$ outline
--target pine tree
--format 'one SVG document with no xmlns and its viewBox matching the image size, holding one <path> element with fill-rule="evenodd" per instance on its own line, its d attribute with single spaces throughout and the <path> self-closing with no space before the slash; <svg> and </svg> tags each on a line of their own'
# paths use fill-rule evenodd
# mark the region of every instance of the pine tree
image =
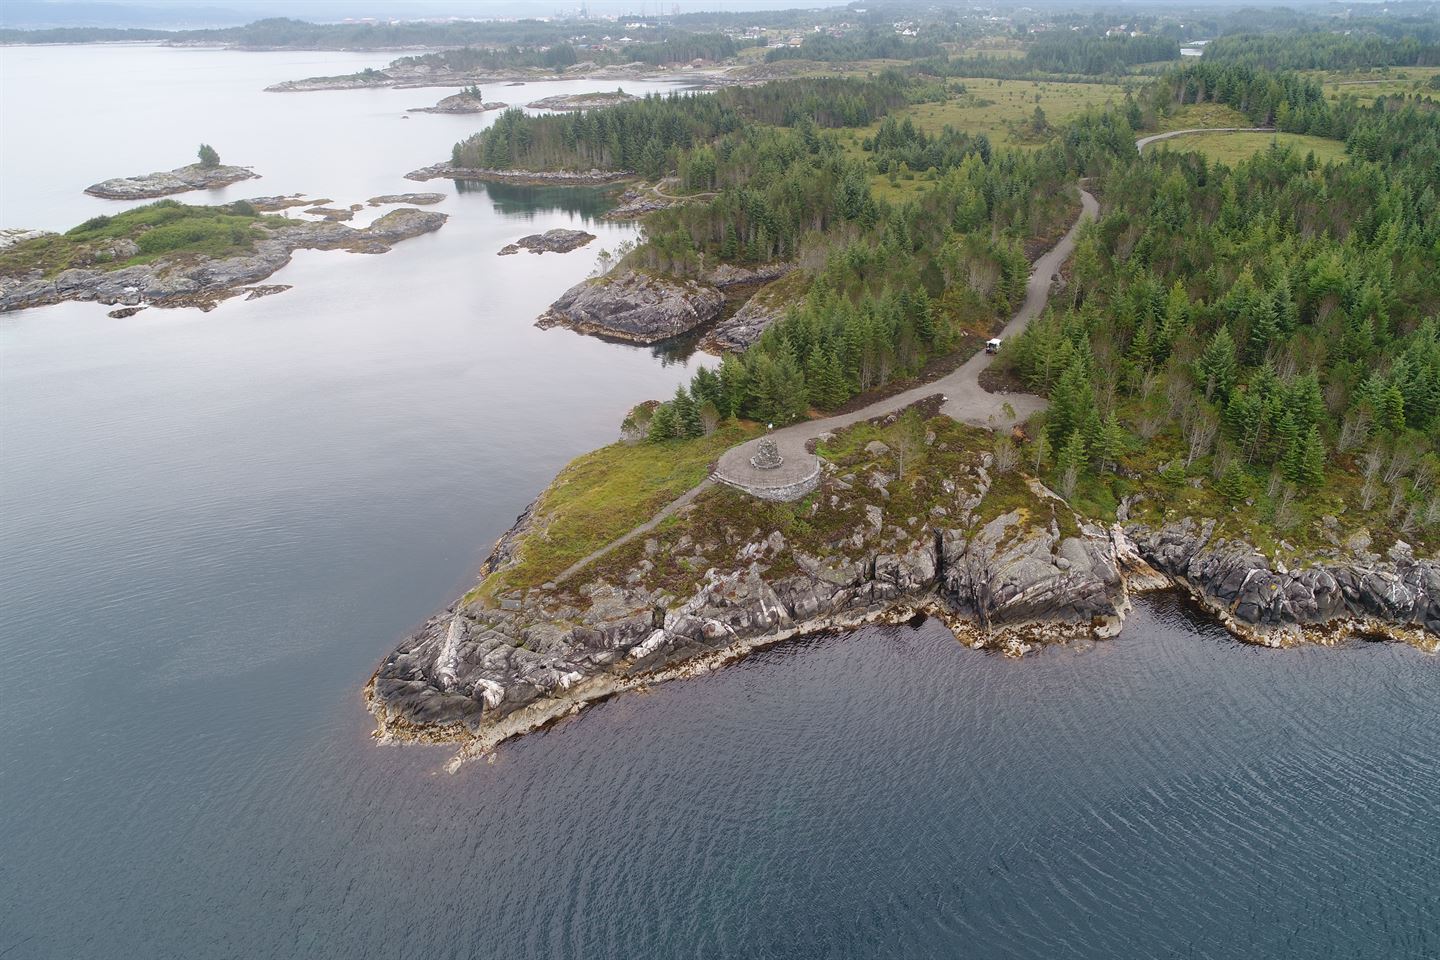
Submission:
<svg viewBox="0 0 1440 960">
<path fill-rule="evenodd" d="M 1238 460 L 1232 460 L 1226 467 L 1216 486 L 1217 491 L 1227 500 L 1233 504 L 1238 504 L 1249 498 L 1251 494 L 1251 482 Z"/>
<path fill-rule="evenodd" d="M 1236 372 L 1235 344 L 1227 326 L 1221 326 L 1197 362 L 1197 371 L 1198 379 L 1205 384 L 1205 393 L 1207 400 L 1216 397 L 1223 400 L 1228 397 L 1234 384 Z"/>
<path fill-rule="evenodd" d="M 647 440 L 654 442 L 661 442 L 675 439 L 677 435 L 677 426 L 674 408 L 669 404 L 661 404 L 654 412 L 651 418 Z"/>
<path fill-rule="evenodd" d="M 726 227 L 720 251 L 720 256 L 723 261 L 734 262 L 740 257 L 740 242 L 733 223 L 729 223 Z"/>
<path fill-rule="evenodd" d="M 1071 432 L 1060 449 L 1056 459 L 1056 468 L 1062 475 L 1072 467 L 1079 471 L 1083 471 L 1089 462 L 1087 447 L 1084 437 L 1080 430 L 1076 429 Z"/>
<path fill-rule="evenodd" d="M 199 147 L 197 155 L 201 166 L 207 168 L 213 168 L 219 166 L 221 161 L 217 151 L 208 144 L 202 143 Z"/>
<path fill-rule="evenodd" d="M 1093 450 L 1097 471 L 1104 472 L 1111 470 L 1118 462 L 1126 447 L 1128 436 L 1113 411 L 1105 420 L 1099 434 L 1098 440 Z"/>
<path fill-rule="evenodd" d="M 1293 445 L 1291 454 L 1286 460 L 1284 467 L 1285 476 L 1304 490 L 1313 490 L 1323 482 L 1326 457 L 1324 444 L 1316 427 L 1312 427 L 1308 432 Z"/>
<path fill-rule="evenodd" d="M 821 405 L 823 409 L 834 409 L 842 405 L 849 397 L 847 382 L 838 359 L 833 352 L 827 351 L 822 372 Z"/>
<path fill-rule="evenodd" d="M 670 405 L 673 409 L 676 435 L 683 438 L 697 438 L 704 435 L 703 423 L 699 415 L 698 405 L 682 385 L 677 387 L 675 395 Z"/>
</svg>

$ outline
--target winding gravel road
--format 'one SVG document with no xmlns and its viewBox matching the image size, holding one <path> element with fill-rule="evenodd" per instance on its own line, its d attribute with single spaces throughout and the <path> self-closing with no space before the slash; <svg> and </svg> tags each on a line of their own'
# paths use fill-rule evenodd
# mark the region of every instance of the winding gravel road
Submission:
<svg viewBox="0 0 1440 960">
<path fill-rule="evenodd" d="M 981 351 L 949 374 L 845 414 L 794 424 L 769 433 L 785 462 L 778 470 L 757 470 L 748 462 L 757 451 L 760 437 L 730 449 L 718 461 L 715 478 L 754 489 L 791 485 L 814 471 L 817 458 L 805 450 L 808 442 L 827 432 L 834 432 L 859 422 L 885 416 L 939 392 L 946 397 L 941 412 L 959 421 L 983 428 L 1002 429 L 1023 421 L 1046 406 L 1044 398 L 1027 394 L 992 394 L 979 385 L 979 376 L 994 357 Z M 1097 215 L 1099 205 L 1091 194 L 1081 188 L 1082 212 L 1061 240 L 1035 262 L 1022 305 L 999 335 L 1003 338 L 1019 335 L 1045 308 L 1054 278 L 1073 250 L 1081 224 Z"/>
<path fill-rule="evenodd" d="M 785 487 L 804 479 L 818 469 L 818 458 L 806 450 L 807 443 L 825 433 L 837 431 L 862 421 L 883 417 L 940 392 L 946 397 L 940 411 L 958 421 L 987 429 L 1001 429 L 1025 420 L 1047 406 L 1043 398 L 1027 394 L 993 394 L 981 388 L 978 378 L 994 357 L 981 351 L 954 371 L 912 389 L 877 401 L 850 413 L 794 424 L 769 433 L 784 461 L 780 469 L 759 471 L 749 464 L 762 437 L 733 447 L 722 455 L 712 476 L 688 491 L 649 520 L 564 570 L 555 580 L 563 581 L 616 547 L 650 531 L 718 481 L 756 489 Z M 1082 212 L 1061 240 L 1037 261 L 1028 280 L 1024 302 L 999 335 L 1005 339 L 1019 334 L 1043 311 L 1059 269 L 1073 251 L 1081 224 L 1096 217 L 1099 203 L 1081 187 Z M 1138 152 L 1155 142 L 1194 133 L 1276 132 L 1274 127 L 1244 128 L 1189 128 L 1148 136 L 1134 141 Z"/>
<path fill-rule="evenodd" d="M 817 471 L 819 458 L 806 450 L 807 443 L 823 434 L 894 412 L 939 392 L 946 396 L 941 412 L 958 420 L 980 427 L 999 429 L 1024 420 L 1047 405 L 1044 399 L 1030 394 L 993 394 L 980 387 L 979 376 L 994 357 L 982 351 L 952 372 L 907 391 L 883 399 L 846 414 L 794 424 L 769 433 L 785 462 L 778 469 L 761 471 L 751 466 L 750 459 L 757 451 L 761 437 L 733 447 L 722 455 L 712 476 L 676 499 L 652 518 L 562 571 L 553 582 L 561 583 L 613 549 L 655 529 L 661 522 L 686 506 L 718 480 L 753 488 L 787 486 Z M 1081 224 L 1097 215 L 1098 203 L 1088 191 L 1080 189 L 1082 212 L 1058 243 L 1038 259 L 1033 268 L 1022 305 L 1000 333 L 1001 338 L 1020 334 L 1045 308 L 1054 279 L 1073 250 Z"/>
</svg>

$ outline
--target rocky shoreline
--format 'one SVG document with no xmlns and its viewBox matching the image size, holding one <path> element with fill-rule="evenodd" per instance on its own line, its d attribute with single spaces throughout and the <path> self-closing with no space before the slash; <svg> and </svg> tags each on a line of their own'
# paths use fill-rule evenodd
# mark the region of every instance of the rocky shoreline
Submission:
<svg viewBox="0 0 1440 960">
<path fill-rule="evenodd" d="M 658 277 L 627 269 L 598 279 L 583 281 L 567 290 L 536 322 L 537 327 L 544 329 L 560 326 L 582 333 L 647 345 L 676 337 L 719 317 L 725 305 L 724 295 L 716 287 L 695 281 Z"/>
<path fill-rule="evenodd" d="M 167 256 L 150 263 L 114 269 L 70 268 L 48 278 L 35 271 L 28 275 L 0 277 L 0 313 L 66 301 L 94 301 L 109 305 L 131 307 L 150 305 L 165 307 L 194 306 L 207 310 L 228 298 L 250 290 L 253 296 L 277 291 L 273 288 L 250 288 L 288 264 L 294 251 L 301 249 L 341 249 L 359 253 L 385 253 L 395 243 L 439 229 L 448 218 L 446 214 L 403 207 L 383 215 L 363 229 L 329 221 L 291 222 L 275 227 L 255 227 L 260 235 L 251 254 L 220 259 L 190 255 Z"/>
<path fill-rule="evenodd" d="M 635 173 L 626 171 L 604 171 L 597 169 L 586 171 L 531 171 L 519 170 L 457 167 L 448 160 L 406 173 L 405 179 L 419 182 L 440 179 L 490 181 L 529 185 L 579 186 L 592 185 L 604 185 L 635 178 Z"/>
<path fill-rule="evenodd" d="M 756 502 L 725 488 L 711 489 L 677 515 L 681 522 L 632 549 L 617 551 L 569 580 L 463 600 L 410 635 L 379 667 L 364 690 L 381 740 L 461 743 L 458 760 L 487 752 L 510 737 L 538 729 L 612 695 L 672 678 L 695 676 L 792 637 L 928 615 L 943 619 L 965 644 L 1019 656 L 1044 643 L 1115 636 L 1138 593 L 1183 588 L 1242 641 L 1277 648 L 1360 637 L 1400 640 L 1432 654 L 1440 650 L 1440 563 L 1397 541 L 1384 557 L 1358 552 L 1292 568 L 1269 559 L 1246 543 L 1215 536 L 1215 521 L 1181 520 L 1156 527 L 1123 521 L 1099 524 L 1074 514 L 1060 498 L 1030 479 L 1024 503 L 987 519 L 983 506 L 994 482 L 989 455 L 973 455 L 952 475 L 910 481 L 933 490 L 928 518 L 891 516 L 903 496 L 899 478 L 880 472 L 885 445 L 872 443 L 868 462 L 828 463 L 808 516 L 837 512 L 836 536 L 820 545 L 795 542 L 748 519 Z M 494 550 L 484 572 L 504 572 L 522 559 L 528 534 L 546 524 L 533 503 Z"/>
<path fill-rule="evenodd" d="M 591 93 L 556 95 L 540 99 L 527 104 L 527 108 L 557 111 L 575 111 L 587 109 L 595 109 L 614 106 L 640 99 L 621 90 L 606 93 Z"/>
<path fill-rule="evenodd" d="M 172 170 L 131 177 L 114 178 L 91 185 L 83 190 L 86 194 L 104 199 L 128 200 L 153 199 L 195 190 L 217 188 L 260 177 L 251 168 L 223 165 L 207 167 L 197 163 Z"/>
<path fill-rule="evenodd" d="M 510 85 L 561 80 L 613 80 L 617 81 L 670 80 L 690 81 L 700 85 L 722 85 L 726 79 L 724 71 L 658 67 L 638 62 L 628 64 L 601 66 L 588 62 L 571 65 L 558 76 L 555 71 L 537 68 L 530 70 L 514 69 L 501 73 L 484 74 L 419 63 L 398 62 L 384 68 L 356 74 L 314 77 L 284 81 L 265 87 L 266 92 L 286 93 L 381 88 L 414 89 L 423 88 Z"/>
<path fill-rule="evenodd" d="M 389 194 L 372 197 L 367 201 L 369 206 L 396 205 L 400 204 L 409 205 L 431 205 L 439 203 L 445 200 L 447 195 L 442 193 L 426 192 L 418 193 Z"/>
<path fill-rule="evenodd" d="M 584 246 L 596 239 L 596 235 L 580 230 L 573 230 L 562 228 L 554 228 L 542 234 L 535 234 L 524 237 L 518 241 L 506 245 L 496 254 L 501 256 L 518 254 L 522 249 L 537 254 L 543 254 L 547 252 L 566 253 Z"/>
<path fill-rule="evenodd" d="M 681 336 L 720 318 L 726 309 L 727 291 L 763 285 L 786 275 L 794 268 L 789 263 L 770 263 L 750 268 L 721 263 L 698 278 L 678 278 L 651 274 L 627 268 L 571 286 L 535 323 L 541 330 L 559 326 L 581 333 L 647 345 Z M 744 305 L 729 320 L 723 320 L 706 338 L 716 344 L 749 342 L 748 338 L 757 339 L 763 330 L 778 314 L 747 313 Z"/>
</svg>

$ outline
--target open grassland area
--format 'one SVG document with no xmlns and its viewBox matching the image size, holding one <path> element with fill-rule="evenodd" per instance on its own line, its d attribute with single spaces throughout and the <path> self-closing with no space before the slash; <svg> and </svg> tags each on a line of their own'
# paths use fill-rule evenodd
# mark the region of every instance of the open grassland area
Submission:
<svg viewBox="0 0 1440 960">
<path fill-rule="evenodd" d="M 1227 128 L 1256 126 L 1255 122 L 1239 111 L 1228 105 L 1216 103 L 1187 104 L 1174 109 L 1171 113 L 1159 118 L 1153 130 L 1145 130 L 1145 134 L 1167 132 L 1177 130 L 1199 128 Z"/>
<path fill-rule="evenodd" d="M 761 427 L 748 423 L 728 423 L 706 438 L 655 443 L 616 443 L 576 458 L 559 473 L 537 502 L 529 529 L 519 543 L 519 563 L 491 575 L 471 592 L 467 599 L 538 586 L 552 579 L 576 561 L 615 540 L 647 520 L 707 476 L 714 461 L 726 449 L 755 435 Z"/>
<path fill-rule="evenodd" d="M 1381 96 L 1409 95 L 1418 94 L 1440 100 L 1440 89 L 1430 85 L 1433 78 L 1440 75 L 1440 66 L 1425 67 L 1402 67 L 1380 68 L 1370 71 L 1339 72 L 1309 71 L 1305 75 L 1322 82 L 1326 98 L 1335 102 L 1343 96 L 1352 96 L 1363 103 L 1369 103 Z"/>
<path fill-rule="evenodd" d="M 1335 140 L 1306 135 L 1283 133 L 1204 133 L 1184 135 L 1152 144 L 1147 150 L 1157 149 L 1184 152 L 1196 151 L 1204 154 L 1208 159 L 1233 166 L 1240 161 L 1274 145 L 1291 147 L 1302 156 L 1312 151 L 1320 164 L 1332 161 L 1343 162 L 1347 159 L 1344 143 Z"/>
<path fill-rule="evenodd" d="M 98 216 L 62 234 L 26 240 L 0 252 L 0 276 L 22 276 L 38 269 L 47 277 L 73 267 L 112 269 L 151 262 L 159 257 L 192 254 L 219 258 L 254 252 L 255 224 L 271 221 L 283 223 L 283 218 L 260 216 L 247 206 L 189 206 L 168 199 L 116 214 Z"/>
<path fill-rule="evenodd" d="M 1122 87 L 1106 83 L 1076 83 L 980 78 L 962 78 L 955 82 L 964 84 L 966 93 L 941 103 L 923 103 L 908 107 L 897 113 L 899 118 L 910 117 L 917 126 L 928 132 L 937 133 L 947 125 L 974 135 L 984 133 L 996 147 L 1034 148 L 1042 145 L 1049 139 L 1019 129 L 1031 121 L 1036 107 L 1040 106 L 1051 126 L 1060 126 L 1092 107 L 1123 100 Z"/>
<path fill-rule="evenodd" d="M 1123 99 L 1123 88 L 1111 83 L 1075 83 L 979 78 L 963 78 L 951 82 L 964 85 L 965 92 L 941 102 L 919 103 L 893 112 L 898 120 L 909 119 L 924 132 L 938 135 L 947 125 L 972 135 L 985 134 L 995 148 L 1037 149 L 1058 135 L 1059 128 L 1088 109 Z M 876 175 L 870 183 L 875 197 L 895 203 L 928 188 L 929 182 L 921 170 L 891 182 L 887 176 Z M 863 150 L 862 143 L 879 129 L 879 122 L 868 127 L 839 131 L 843 147 L 855 158 L 868 159 L 871 155 Z M 1043 111 L 1049 131 L 1037 134 L 1032 126 L 1037 106 Z"/>
</svg>

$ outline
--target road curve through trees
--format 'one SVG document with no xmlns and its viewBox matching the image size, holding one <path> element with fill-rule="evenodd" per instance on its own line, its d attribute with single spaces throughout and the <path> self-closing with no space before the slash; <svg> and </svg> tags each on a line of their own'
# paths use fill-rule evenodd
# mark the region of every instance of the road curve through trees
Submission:
<svg viewBox="0 0 1440 960">
<path fill-rule="evenodd" d="M 1277 132 L 1275 127 L 1252 127 L 1250 128 L 1194 128 L 1171 131 L 1142 138 L 1136 140 L 1136 147 L 1138 152 L 1143 153 L 1144 148 L 1151 143 L 1191 134 L 1214 133 L 1235 133 L 1248 132 L 1271 133 Z"/>
<path fill-rule="evenodd" d="M 646 522 L 568 567 L 555 578 L 556 583 L 563 582 L 609 551 L 655 529 L 664 520 L 692 502 L 705 489 L 718 480 L 733 486 L 773 488 L 794 483 L 818 469 L 817 457 L 805 448 L 822 434 L 893 413 L 937 393 L 945 395 L 942 412 L 962 422 L 993 429 L 1011 426 L 1045 407 L 1045 399 L 1030 394 L 992 394 L 979 385 L 979 376 L 994 357 L 981 351 L 954 371 L 924 384 L 842 415 L 797 423 L 768 433 L 785 461 L 779 469 L 759 471 L 749 463 L 763 437 L 742 443 L 723 453 L 712 476 L 685 493 Z M 1058 272 L 1073 250 L 1081 225 L 1098 214 L 1098 203 L 1088 191 L 1080 189 L 1081 213 L 1060 241 L 1035 262 L 1022 305 L 1000 333 L 1001 338 L 1020 334 L 1044 309 Z"/>
<path fill-rule="evenodd" d="M 981 351 L 952 372 L 914 388 L 841 415 L 797 423 L 768 433 L 785 462 L 778 470 L 757 470 L 749 461 L 756 454 L 760 437 L 727 450 L 720 458 L 714 477 L 731 485 L 753 489 L 790 485 L 814 470 L 816 457 L 806 450 L 807 443 L 825 433 L 834 432 L 865 420 L 886 416 L 937 393 L 946 396 L 941 409 L 947 416 L 974 426 L 999 429 L 1021 422 L 1047 405 L 1045 399 L 1029 394 L 992 394 L 979 384 L 979 376 L 994 358 Z M 1098 204 L 1092 195 L 1081 188 L 1082 213 L 1059 242 L 1036 261 L 1027 285 L 1024 302 L 1000 334 L 1001 338 L 1019 335 L 1045 308 L 1054 279 L 1073 250 L 1082 223 L 1097 216 Z"/>
<path fill-rule="evenodd" d="M 757 454 L 761 437 L 741 444 L 723 453 L 712 476 L 688 491 L 647 521 L 571 566 L 556 577 L 556 583 L 567 579 L 609 551 L 654 529 L 665 519 L 692 503 L 701 492 L 718 482 L 749 489 L 773 488 L 794 484 L 815 471 L 818 464 L 815 455 L 806 451 L 807 444 L 825 433 L 839 430 L 862 421 L 886 416 L 939 392 L 946 398 L 940 410 L 951 418 L 975 426 L 997 430 L 1023 421 L 1046 406 L 1045 399 L 1030 394 L 992 394 L 979 385 L 979 376 L 994 357 L 981 351 L 949 374 L 846 414 L 794 424 L 768 433 L 785 462 L 776 470 L 756 470 L 749 459 Z M 1060 268 L 1072 253 L 1082 224 L 1098 215 L 1098 202 L 1083 188 L 1079 190 L 1082 207 L 1080 215 L 1061 240 L 1036 262 L 1026 287 L 1026 296 L 1021 306 L 999 335 L 1005 339 L 1019 334 L 1043 311 Z M 1138 153 L 1151 143 L 1190 134 L 1203 133 L 1276 132 L 1274 127 L 1244 128 L 1189 128 L 1139 138 L 1135 142 Z"/>
</svg>

